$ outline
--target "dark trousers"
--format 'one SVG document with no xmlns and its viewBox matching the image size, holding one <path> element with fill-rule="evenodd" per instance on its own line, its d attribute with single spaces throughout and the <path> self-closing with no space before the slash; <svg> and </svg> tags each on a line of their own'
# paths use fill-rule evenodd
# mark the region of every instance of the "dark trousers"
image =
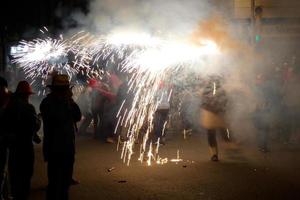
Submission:
<svg viewBox="0 0 300 200">
<path fill-rule="evenodd" d="M 168 118 L 168 116 L 169 110 L 157 110 L 154 117 L 154 133 L 156 138 L 154 139 L 157 139 L 163 137 L 163 131 L 164 125 Z"/>
<path fill-rule="evenodd" d="M 84 115 L 84 119 L 81 124 L 79 128 L 79 133 L 81 134 L 85 134 L 87 129 L 89 126 L 93 118 L 93 115 L 89 113 L 88 113 Z"/>
<path fill-rule="evenodd" d="M 215 129 L 210 129 L 208 130 L 207 131 L 208 141 L 209 147 L 217 147 L 216 131 Z"/>
<path fill-rule="evenodd" d="M 210 147 L 217 147 L 217 141 L 216 137 L 217 131 L 216 129 L 208 129 L 207 131 L 208 139 L 208 143 Z M 227 136 L 227 131 L 225 129 L 221 129 L 219 130 L 222 138 L 225 142 L 230 142 L 234 139 L 231 138 L 233 136 L 230 136 L 230 138 Z"/>
<path fill-rule="evenodd" d="M 5 178 L 5 169 L 7 158 L 7 149 L 5 145 L 6 144 L 0 143 L 0 200 L 3 195 L 3 190 Z"/>
<path fill-rule="evenodd" d="M 73 173 L 74 159 L 74 155 L 67 155 L 63 156 L 64 155 L 57 155 L 53 155 L 49 156 L 48 163 L 48 181 L 47 196 L 47 200 L 68 200 L 69 198 L 69 189 L 71 182 Z"/>
<path fill-rule="evenodd" d="M 10 147 L 9 150 L 9 159 L 8 166 L 11 188 L 11 193 L 14 199 L 15 200 L 25 200 L 29 198 L 31 183 L 31 179 L 33 174 L 34 160 L 34 152 L 32 144 L 27 146 L 21 146 L 17 144 L 17 146 Z"/>
</svg>

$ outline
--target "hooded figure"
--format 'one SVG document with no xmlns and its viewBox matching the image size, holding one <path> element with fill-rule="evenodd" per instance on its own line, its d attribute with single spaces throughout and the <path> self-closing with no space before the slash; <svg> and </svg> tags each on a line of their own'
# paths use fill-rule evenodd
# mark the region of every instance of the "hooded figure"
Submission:
<svg viewBox="0 0 300 200">
<path fill-rule="evenodd" d="M 216 137 L 216 132 L 219 128 L 225 136 L 226 123 L 224 119 L 227 103 L 227 99 L 225 91 L 221 86 L 221 82 L 220 77 L 216 76 L 211 76 L 207 82 L 202 93 L 201 112 L 200 125 L 207 130 L 208 142 L 212 156 L 211 157 L 211 161 L 218 161 L 218 147 Z"/>
<path fill-rule="evenodd" d="M 34 158 L 34 154 L 33 141 L 39 144 L 40 140 L 36 134 L 40 127 L 40 121 L 36 114 L 35 109 L 33 105 L 29 103 L 29 96 L 33 94 L 31 87 L 28 82 L 24 81 L 20 81 L 18 84 L 15 92 L 12 96 L 4 112 L 5 130 L 7 137 L 9 151 L 8 168 L 10 176 L 11 190 L 12 195 L 14 199 L 28 199 L 30 190 L 31 180 L 33 174 Z"/>
<path fill-rule="evenodd" d="M 68 191 L 72 180 L 73 168 L 75 156 L 75 138 L 76 124 L 81 118 L 81 113 L 79 108 L 72 98 L 72 92 L 70 86 L 68 75 L 55 75 L 52 80 L 52 84 L 48 86 L 52 90 L 43 100 L 40 106 L 40 110 L 42 115 L 44 132 L 43 149 L 44 158 L 48 165 L 47 167 L 48 173 L 48 178 L 47 199 L 50 200 L 56 199 L 63 200 L 68 199 Z"/>
</svg>

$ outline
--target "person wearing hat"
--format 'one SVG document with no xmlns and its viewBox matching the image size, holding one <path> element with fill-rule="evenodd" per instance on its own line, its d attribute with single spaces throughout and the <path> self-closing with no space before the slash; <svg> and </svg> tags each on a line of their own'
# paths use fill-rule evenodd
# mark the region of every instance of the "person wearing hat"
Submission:
<svg viewBox="0 0 300 200">
<path fill-rule="evenodd" d="M 8 146 L 9 151 L 8 166 L 9 175 L 10 175 L 11 192 L 13 199 L 20 199 L 24 200 L 28 199 L 30 191 L 31 179 L 33 174 L 34 158 L 34 154 L 33 141 L 38 144 L 40 140 L 37 136 L 37 132 L 40 128 L 41 123 L 37 115 L 34 107 L 29 101 L 30 95 L 34 94 L 30 85 L 27 81 L 20 81 L 17 86 L 16 90 L 13 94 L 4 112 L 4 129 L 7 136 Z"/>
<path fill-rule="evenodd" d="M 40 109 L 43 121 L 44 136 L 43 145 L 43 149 L 44 159 L 47 163 L 48 178 L 47 197 L 48 200 L 58 199 L 63 200 L 68 199 L 68 194 L 69 188 L 72 183 L 73 166 L 75 159 L 75 139 L 76 123 L 80 121 L 81 117 L 81 112 L 78 105 L 74 101 L 72 97 L 72 93 L 68 76 L 64 74 L 58 74 L 53 77 L 51 85 L 48 85 L 51 91 L 42 101 L 40 105 Z"/>
</svg>

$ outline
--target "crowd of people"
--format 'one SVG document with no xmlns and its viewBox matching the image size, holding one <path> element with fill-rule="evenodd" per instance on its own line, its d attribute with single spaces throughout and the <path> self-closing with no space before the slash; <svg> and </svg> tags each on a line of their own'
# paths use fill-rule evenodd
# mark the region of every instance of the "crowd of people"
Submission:
<svg viewBox="0 0 300 200">
<path fill-rule="evenodd" d="M 29 199 L 31 180 L 34 169 L 34 150 L 33 143 L 39 143 L 43 141 L 43 153 L 45 162 L 47 162 L 48 181 L 47 194 L 47 199 L 68 199 L 68 190 L 72 180 L 75 150 L 75 140 L 76 122 L 81 121 L 81 113 L 79 108 L 72 98 L 72 93 L 67 75 L 58 75 L 53 77 L 52 84 L 48 86 L 51 91 L 43 100 L 40 106 L 41 113 L 37 114 L 34 106 L 30 103 L 29 98 L 34 93 L 30 85 L 27 81 L 20 81 L 18 84 L 14 93 L 10 93 L 7 88 L 7 83 L 5 79 L 1 78 L 1 157 L 0 179 L 1 187 L 1 199 L 3 194 L 3 184 L 9 182 L 11 198 L 19 200 Z M 41 126 L 41 119 L 43 122 L 44 136 L 42 140 L 37 134 Z"/>
<path fill-rule="evenodd" d="M 115 143 L 117 134 L 126 141 L 128 127 L 123 126 L 116 133 L 117 120 L 116 116 L 118 112 L 122 112 L 131 108 L 134 94 L 129 88 L 128 84 L 129 78 L 128 74 L 118 74 L 112 71 L 103 75 L 101 80 L 94 77 L 88 79 L 84 77 L 76 77 L 82 81 L 83 89 L 75 100 L 72 90 L 72 85 L 67 75 L 61 74 L 54 74 L 48 87 L 49 92 L 40 103 L 38 113 L 28 97 L 34 94 L 30 84 L 26 81 L 20 81 L 13 93 L 9 91 L 7 81 L 1 77 L 0 82 L 0 125 L 1 129 L 0 142 L 0 196 L 5 195 L 7 178 L 7 171 L 9 176 L 10 193 L 14 199 L 28 199 L 30 191 L 30 184 L 34 169 L 34 144 L 43 143 L 43 154 L 47 167 L 48 182 L 47 193 L 47 200 L 62 199 L 68 199 L 68 192 L 73 180 L 73 169 L 75 158 L 75 134 L 86 135 L 90 132 L 95 139 L 100 139 L 109 143 Z M 182 129 L 191 131 L 200 127 L 206 131 L 211 155 L 211 161 L 219 161 L 217 137 L 219 131 L 225 141 L 230 142 L 232 138 L 227 137 L 229 127 L 226 121 L 226 113 L 231 102 L 224 87 L 224 77 L 218 76 L 208 76 L 204 80 L 200 79 L 196 85 L 200 99 L 188 95 L 188 93 L 176 97 L 182 99 L 176 103 L 176 98 L 170 98 L 170 92 L 172 88 L 174 94 L 182 89 L 175 85 L 171 85 L 161 81 L 157 89 L 155 99 L 158 103 L 154 114 L 152 139 L 154 143 L 159 139 L 162 145 L 166 143 L 164 130 L 168 121 L 172 120 L 173 110 L 179 111 L 177 107 L 181 104 L 181 113 Z M 300 118 L 297 91 L 300 76 L 294 68 L 285 63 L 280 67 L 276 66 L 273 72 L 268 71 L 258 72 L 251 86 L 252 91 L 258 98 L 255 109 L 251 115 L 254 126 L 257 130 L 258 145 L 261 151 L 268 152 L 270 136 L 275 136 L 279 141 L 290 142 L 299 128 L 297 121 Z M 43 122 L 43 139 L 37 133 L 41 127 Z M 197 109 L 189 107 L 197 100 Z M 191 110 L 197 113 L 191 117 Z M 123 110 L 119 110 L 122 105 Z"/>
<path fill-rule="evenodd" d="M 133 94 L 128 93 L 128 77 L 123 77 L 122 81 L 116 74 L 110 73 L 108 77 L 103 76 L 101 80 L 94 78 L 90 78 L 82 91 L 76 98 L 77 103 L 75 102 L 72 89 L 74 85 L 71 84 L 68 75 L 54 73 L 50 84 L 46 86 L 50 91 L 42 100 L 39 106 L 40 113 L 37 113 L 34 105 L 30 101 L 31 97 L 34 93 L 30 84 L 26 81 L 20 81 L 17 85 L 15 92 L 9 92 L 7 81 L 1 77 L 1 116 L 0 153 L 1 157 L 0 164 L 1 199 L 8 189 L 12 198 L 18 200 L 23 200 L 28 199 L 30 191 L 31 179 L 33 174 L 34 158 L 34 143 L 38 144 L 42 142 L 44 160 L 47 164 L 48 185 L 47 190 L 47 199 L 51 200 L 60 199 L 68 199 L 68 191 L 74 180 L 72 175 L 75 158 L 75 132 L 79 135 L 88 135 L 89 127 L 92 126 L 92 133 L 95 139 L 101 139 L 106 142 L 110 143 L 114 143 L 116 138 L 114 132 L 116 124 L 116 115 L 125 97 L 127 102 L 123 107 L 129 109 L 132 103 Z M 158 105 L 156 121 L 154 126 L 156 139 L 161 136 L 162 127 L 168 115 L 167 110 L 168 100 L 161 84 L 160 89 L 164 94 L 160 104 Z M 122 127 L 119 134 L 126 140 L 126 127 Z M 43 122 L 43 139 L 37 134 L 41 126 Z M 10 188 L 5 188 L 8 184 Z M 157 95 L 159 99 L 161 95 Z"/>
</svg>

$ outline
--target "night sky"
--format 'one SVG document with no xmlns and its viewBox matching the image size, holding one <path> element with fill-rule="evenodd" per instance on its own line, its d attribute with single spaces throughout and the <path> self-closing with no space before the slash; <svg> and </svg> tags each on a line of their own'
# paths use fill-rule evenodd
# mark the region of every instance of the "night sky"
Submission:
<svg viewBox="0 0 300 200">
<path fill-rule="evenodd" d="M 80 9 L 86 12 L 87 0 L 10 0 L 5 3 L 7 4 L 1 6 L 4 10 L 6 14 L 2 19 L 2 32 L 4 31 L 7 37 L 16 37 L 16 35 L 22 35 L 23 32 L 34 29 L 38 29 L 44 26 L 51 27 L 54 29 L 58 29 L 62 28 L 61 23 L 63 17 L 58 17 L 56 14 L 57 9 L 63 10 L 63 16 L 68 16 L 72 10 L 76 9 Z"/>
</svg>

